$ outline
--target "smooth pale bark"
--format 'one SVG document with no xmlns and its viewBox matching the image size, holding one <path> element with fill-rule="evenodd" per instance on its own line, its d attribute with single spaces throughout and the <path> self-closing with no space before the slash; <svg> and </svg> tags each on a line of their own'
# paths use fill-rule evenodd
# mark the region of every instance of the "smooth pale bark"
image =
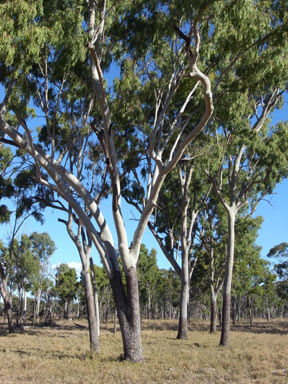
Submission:
<svg viewBox="0 0 288 384">
<path fill-rule="evenodd" d="M 39 323 L 39 315 L 40 309 L 41 295 L 42 291 L 41 288 L 38 288 L 37 291 L 37 293 L 35 297 L 34 306 L 33 320 L 33 324 Z"/>
<path fill-rule="evenodd" d="M 94 295 L 93 290 L 93 286 L 91 281 L 91 277 L 89 269 L 87 268 L 84 272 L 85 294 L 87 306 L 88 319 L 89 331 L 90 345 L 91 351 L 97 354 L 100 353 L 100 347 L 98 337 L 98 326 L 95 308 Z"/>
<path fill-rule="evenodd" d="M 115 271 L 113 278 L 110 280 L 116 304 L 119 323 L 122 337 L 124 353 L 124 359 L 134 362 L 139 362 L 143 360 L 143 356 L 141 338 L 140 311 L 138 287 L 138 280 L 136 268 L 132 267 L 125 273 L 127 288 L 127 294 L 126 296 L 120 272 Z"/>
<path fill-rule="evenodd" d="M 228 247 L 227 258 L 225 268 L 225 273 L 223 295 L 222 322 L 222 327 L 220 343 L 221 346 L 229 346 L 230 326 L 230 320 L 231 298 L 232 277 L 233 273 L 234 254 L 235 240 L 235 224 L 236 210 L 231 208 L 228 212 Z"/>
<path fill-rule="evenodd" d="M 27 305 L 27 294 L 25 288 L 23 291 L 23 300 L 22 317 L 22 322 L 24 326 L 26 321 Z"/>
<path fill-rule="evenodd" d="M 266 301 L 267 307 L 267 321 L 270 321 L 271 319 L 270 309 L 268 297 Z"/>
<path fill-rule="evenodd" d="M 90 264 L 91 274 L 91 278 L 93 289 L 94 303 L 96 320 L 97 328 L 97 332 L 99 338 L 100 332 L 100 317 L 99 302 L 98 291 L 96 281 L 95 273 L 94 269 L 94 265 L 92 257 L 90 257 Z"/>
</svg>

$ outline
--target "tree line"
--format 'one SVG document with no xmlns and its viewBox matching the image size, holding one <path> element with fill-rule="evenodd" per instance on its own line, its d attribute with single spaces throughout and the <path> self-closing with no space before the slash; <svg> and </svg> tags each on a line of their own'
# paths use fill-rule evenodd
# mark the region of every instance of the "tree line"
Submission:
<svg viewBox="0 0 288 384">
<path fill-rule="evenodd" d="M 111 286 L 123 342 L 124 358 L 136 362 L 143 360 L 141 340 L 141 306 L 138 268 L 143 234 L 148 227 L 180 280 L 179 339 L 187 338 L 189 303 L 197 268 L 207 272 L 211 299 L 211 324 L 215 324 L 219 295 L 222 291 L 221 346 L 229 346 L 230 316 L 243 306 L 233 293 L 233 270 L 242 269 L 237 254 L 246 255 L 250 269 L 267 270 L 265 263 L 257 262 L 259 250 L 253 240 L 259 221 L 252 219 L 256 206 L 287 176 L 288 122 L 271 121 L 273 114 L 283 107 L 287 88 L 287 3 L 283 0 L 272 1 L 232 0 L 224 1 L 126 1 L 122 2 L 86 0 L 54 2 L 21 0 L 2 3 L 0 7 L 1 20 L 0 77 L 3 93 L 0 109 L 1 150 L 3 154 L 1 188 L 2 198 L 11 198 L 17 191 L 13 188 L 14 180 L 19 181 L 17 189 L 25 199 L 20 200 L 23 212 L 38 207 L 32 213 L 38 220 L 46 206 L 59 210 L 60 219 L 76 247 L 81 259 L 87 306 L 91 350 L 98 354 L 100 350 L 97 327 L 97 294 L 91 248 L 97 250 Z M 127 215 L 121 208 L 123 198 L 137 210 L 131 241 L 126 227 Z M 109 196 L 116 237 L 111 230 L 101 204 Z M 263 282 L 255 277 L 249 297 L 251 314 L 255 313 L 258 301 L 252 297 Z M 7 205 L 0 207 L 6 220 L 10 214 Z M 242 284 L 248 286 L 253 274 L 247 275 Z M 205 258 L 206 267 L 199 261 Z"/>
<path fill-rule="evenodd" d="M 23 234 L 19 244 L 15 244 L 16 253 L 10 262 L 7 280 L 9 287 L 10 307 L 5 301 L 1 308 L 2 316 L 7 317 L 9 329 L 13 333 L 15 325 L 24 329 L 26 325 L 34 325 L 41 324 L 52 325 L 56 319 L 84 318 L 88 315 L 83 271 L 78 279 L 75 268 L 71 268 L 68 264 L 59 264 L 52 275 L 47 262 L 55 248 L 54 244 L 47 233 L 39 234 L 35 232 L 29 236 Z M 287 292 L 282 289 L 288 285 L 287 273 L 282 264 L 276 264 L 273 272 L 268 266 L 268 262 L 261 258 L 258 251 L 258 256 L 243 254 L 238 256 L 234 273 L 236 282 L 232 294 L 232 308 L 231 315 L 233 324 L 241 320 L 249 321 L 252 326 L 254 318 L 258 318 L 270 320 L 277 317 L 287 318 L 288 312 Z M 171 269 L 159 269 L 154 248 L 149 252 L 143 243 L 140 252 L 138 267 L 139 291 L 141 314 L 141 319 L 178 319 L 180 310 L 179 305 L 179 298 L 181 283 L 179 276 Z M 207 271 L 207 260 L 205 255 L 201 255 L 195 276 L 191 283 L 190 301 L 188 309 L 189 319 L 210 320 L 210 332 L 216 332 L 216 320 L 221 327 L 221 311 L 215 309 L 209 286 L 209 275 Z M 94 265 L 98 295 L 99 325 L 108 321 L 116 321 L 115 313 L 116 308 L 111 288 L 104 268 Z M 7 257 L 8 249 L 1 244 L 1 266 Z M 42 253 L 35 252 L 35 238 L 38 247 L 41 243 Z M 287 250 L 287 244 L 282 244 L 281 256 Z M 276 246 L 270 252 L 275 254 Z M 220 296 L 217 304 L 221 305 Z"/>
</svg>

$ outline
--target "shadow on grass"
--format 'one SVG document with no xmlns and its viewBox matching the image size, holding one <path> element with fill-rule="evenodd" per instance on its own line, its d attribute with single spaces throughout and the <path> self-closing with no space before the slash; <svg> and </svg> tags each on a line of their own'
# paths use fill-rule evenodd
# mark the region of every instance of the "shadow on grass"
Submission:
<svg viewBox="0 0 288 384">
<path fill-rule="evenodd" d="M 286 320 L 271 320 L 270 322 L 266 321 L 256 320 L 252 326 L 246 322 L 241 322 L 234 324 L 236 325 L 231 324 L 231 331 L 242 332 L 246 332 L 258 334 L 265 333 L 269 334 L 273 334 L 288 335 L 288 319 Z M 163 331 L 171 331 L 178 332 L 178 324 L 177 320 L 143 320 L 142 323 L 142 330 L 152 330 Z M 197 331 L 200 332 L 209 332 L 210 326 L 209 321 L 189 321 L 189 332 Z M 222 328 L 218 325 L 216 330 L 220 331 Z"/>
<path fill-rule="evenodd" d="M 265 322 L 255 322 L 252 326 L 249 324 L 241 323 L 233 325 L 232 324 L 231 331 L 246 332 L 258 334 L 271 334 L 284 335 L 288 335 L 288 320 L 284 321 L 274 321 L 263 323 Z"/>
</svg>

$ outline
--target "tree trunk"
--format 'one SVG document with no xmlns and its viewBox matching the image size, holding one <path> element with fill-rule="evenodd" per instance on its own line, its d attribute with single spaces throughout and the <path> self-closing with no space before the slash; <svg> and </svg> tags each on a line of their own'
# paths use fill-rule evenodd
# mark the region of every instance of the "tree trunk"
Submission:
<svg viewBox="0 0 288 384">
<path fill-rule="evenodd" d="M 253 316 L 253 300 L 251 297 L 249 300 L 249 312 L 250 326 L 253 326 L 253 319 L 254 321 Z"/>
<path fill-rule="evenodd" d="M 93 290 L 94 303 L 95 313 L 95 317 L 96 325 L 93 326 L 93 332 L 94 330 L 94 326 L 96 326 L 97 338 L 98 340 L 100 333 L 100 318 L 99 303 L 98 292 L 96 282 L 94 267 L 94 265 L 92 257 L 90 257 L 90 263 L 91 275 L 91 279 Z"/>
<path fill-rule="evenodd" d="M 12 303 L 11 296 L 7 288 L 7 280 L 6 278 L 2 278 L 2 282 L 0 286 L 0 290 L 4 303 L 4 309 L 7 317 L 8 325 L 8 329 L 9 333 L 14 333 L 14 328 L 12 312 Z"/>
<path fill-rule="evenodd" d="M 125 273 L 127 286 L 127 295 L 125 292 L 120 272 L 119 271 L 115 271 L 113 276 L 110 281 L 117 309 L 118 318 L 122 337 L 124 353 L 124 359 L 134 362 L 139 362 L 143 360 L 141 337 L 140 314 L 138 283 L 137 272 L 135 267 L 130 267 L 128 271 Z"/>
<path fill-rule="evenodd" d="M 25 325 L 26 321 L 27 304 L 27 296 L 25 288 L 23 291 L 23 300 L 22 317 L 22 324 Z"/>
<path fill-rule="evenodd" d="M 187 271 L 184 271 L 183 266 L 182 269 L 182 273 L 180 299 L 180 312 L 179 317 L 178 330 L 177 339 L 187 339 L 188 337 L 188 315 L 189 293 L 189 279 L 188 264 L 187 267 Z"/>
<path fill-rule="evenodd" d="M 269 322 L 271 320 L 270 311 L 269 301 L 267 297 L 266 303 L 267 305 L 267 321 Z"/>
<path fill-rule="evenodd" d="M 117 311 L 115 308 L 114 313 L 114 328 L 113 331 L 115 335 L 117 331 Z"/>
<path fill-rule="evenodd" d="M 34 324 L 39 323 L 39 314 L 40 310 L 41 294 L 42 293 L 41 288 L 38 288 L 37 291 L 36 298 L 35 296 L 34 308 L 33 321 L 33 325 L 36 325 Z"/>
<path fill-rule="evenodd" d="M 94 298 L 93 287 L 92 285 L 90 272 L 87 265 L 85 272 L 84 270 L 85 295 L 87 307 L 88 321 L 89 330 L 90 346 L 92 352 L 98 354 L 100 353 L 100 347 L 98 337 L 98 326 L 96 314 Z"/>
<path fill-rule="evenodd" d="M 228 251 L 227 258 L 225 266 L 225 273 L 223 295 L 222 320 L 222 327 L 220 343 L 221 346 L 229 346 L 230 326 L 230 319 L 231 297 L 232 278 L 233 270 L 234 255 L 235 237 L 235 218 L 236 214 L 235 210 L 231 206 L 228 215 Z"/>
<path fill-rule="evenodd" d="M 210 321 L 210 333 L 215 333 L 217 329 L 216 325 L 217 319 L 217 296 L 215 293 L 213 286 L 211 284 L 210 289 L 211 294 L 211 298 Z"/>
</svg>

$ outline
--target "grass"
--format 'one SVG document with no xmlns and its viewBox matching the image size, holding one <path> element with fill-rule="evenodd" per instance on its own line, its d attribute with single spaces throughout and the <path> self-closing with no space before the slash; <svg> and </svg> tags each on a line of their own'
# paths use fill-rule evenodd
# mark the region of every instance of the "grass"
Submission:
<svg viewBox="0 0 288 384">
<path fill-rule="evenodd" d="M 177 325 L 176 321 L 142 321 L 142 338 L 145 362 L 137 364 L 121 361 L 122 345 L 120 332 L 112 333 L 113 325 L 108 323 L 103 326 L 100 337 L 101 353 L 98 357 L 92 357 L 89 352 L 87 322 L 78 320 L 56 322 L 55 327 L 27 327 L 24 333 L 16 333 L 9 336 L 0 324 L 0 383 L 37 383 L 41 384 L 56 383 L 78 384 L 101 383 L 115 384 L 142 383 L 148 384 L 159 383 L 195 384 L 202 383 L 283 383 L 288 384 L 288 321 L 258 322 L 252 327 L 242 323 L 232 328 L 230 344 L 229 348 L 219 347 L 220 333 L 212 335 L 208 334 L 208 322 L 191 322 L 189 340 L 175 340 Z"/>
</svg>

